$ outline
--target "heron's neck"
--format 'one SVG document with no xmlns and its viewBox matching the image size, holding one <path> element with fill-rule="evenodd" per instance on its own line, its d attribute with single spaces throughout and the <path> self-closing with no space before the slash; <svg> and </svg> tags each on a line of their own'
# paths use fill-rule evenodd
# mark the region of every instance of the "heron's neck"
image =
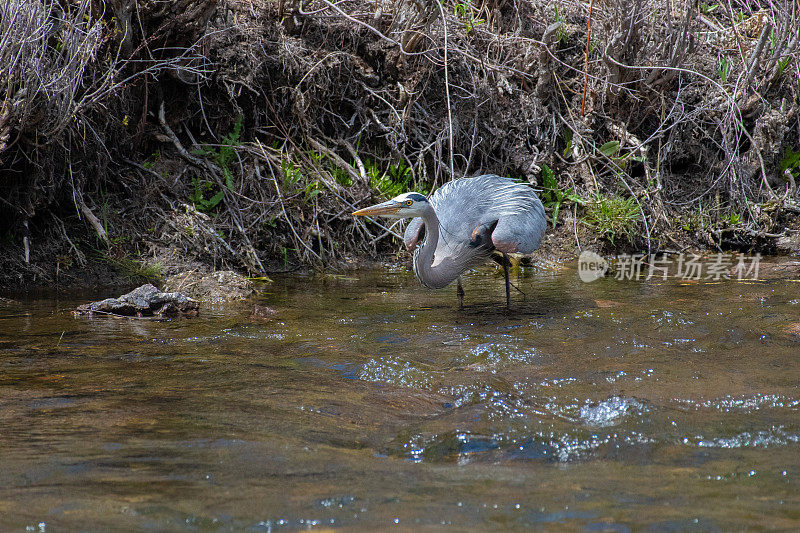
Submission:
<svg viewBox="0 0 800 533">
<path fill-rule="evenodd" d="M 440 234 L 439 220 L 433 207 L 428 205 L 421 217 L 425 226 L 425 239 L 414 255 L 414 272 L 422 284 L 433 289 L 443 288 L 453 281 L 461 274 L 461 270 L 453 267 L 451 258 L 445 258 L 434 267 L 432 265 Z"/>
</svg>

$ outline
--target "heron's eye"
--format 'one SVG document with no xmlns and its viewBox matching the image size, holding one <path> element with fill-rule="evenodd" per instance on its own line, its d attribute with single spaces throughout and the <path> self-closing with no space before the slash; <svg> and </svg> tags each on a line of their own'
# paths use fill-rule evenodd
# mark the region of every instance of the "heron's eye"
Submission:
<svg viewBox="0 0 800 533">
<path fill-rule="evenodd" d="M 413 200 L 409 200 L 411 199 L 407 200 L 406 199 L 405 203 L 407 206 L 411 206 L 413 204 Z"/>
</svg>

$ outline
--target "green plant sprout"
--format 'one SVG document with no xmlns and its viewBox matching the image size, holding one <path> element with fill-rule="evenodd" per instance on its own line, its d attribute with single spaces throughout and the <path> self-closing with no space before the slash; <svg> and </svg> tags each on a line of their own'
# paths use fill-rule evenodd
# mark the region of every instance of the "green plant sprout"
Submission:
<svg viewBox="0 0 800 533">
<path fill-rule="evenodd" d="M 778 76 L 782 76 L 784 71 L 789 64 L 791 63 L 792 57 L 793 56 L 787 56 L 785 57 L 780 59 L 779 58 L 777 62 L 778 70 Z"/>
<path fill-rule="evenodd" d="M 729 77 L 731 66 L 730 62 L 726 58 L 722 58 L 720 62 L 720 67 L 718 71 L 722 83 L 726 83 Z"/>
<path fill-rule="evenodd" d="M 567 38 L 567 34 L 561 29 L 564 27 L 565 20 L 563 14 L 559 12 L 559 8 L 557 4 L 554 7 L 554 19 L 556 23 L 560 23 L 556 33 L 558 44 L 563 45 Z"/>
<path fill-rule="evenodd" d="M 410 168 L 402 161 L 396 164 L 389 164 L 387 170 L 382 172 L 380 168 L 375 161 L 369 158 L 365 158 L 363 162 L 372 187 L 376 189 L 384 196 L 390 198 L 409 191 L 413 190 L 413 176 Z M 417 192 L 427 194 L 428 190 L 421 190 Z"/>
<path fill-rule="evenodd" d="M 572 130 L 568 129 L 564 132 L 564 137 L 566 144 L 565 148 L 563 152 L 563 158 L 570 158 L 572 155 L 574 147 L 573 144 L 573 134 Z"/>
<path fill-rule="evenodd" d="M 709 15 L 715 11 L 719 8 L 719 4 L 714 4 L 700 3 L 699 8 L 700 13 L 703 15 Z"/>
<path fill-rule="evenodd" d="M 800 152 L 792 150 L 790 147 L 785 147 L 784 154 L 779 164 L 781 176 L 784 176 L 787 171 L 796 182 L 800 177 Z"/>
<path fill-rule="evenodd" d="M 624 171 L 629 161 L 640 161 L 642 160 L 635 150 L 630 151 L 625 153 L 621 153 L 621 146 L 619 141 L 614 140 L 605 143 L 598 149 L 602 154 L 612 160 L 612 161 L 620 171 Z"/>
<path fill-rule="evenodd" d="M 466 0 L 462 2 L 456 2 L 455 7 L 455 14 L 464 21 L 467 35 L 478 25 L 482 24 L 486 21 L 477 17 L 475 13 L 475 9 L 470 0 Z"/>
<path fill-rule="evenodd" d="M 240 141 L 243 116 L 239 115 L 232 131 L 222 138 L 221 144 L 215 148 L 206 146 L 193 151 L 195 155 L 211 158 L 222 171 L 224 185 L 230 190 L 234 189 L 233 174 L 230 168 L 230 164 L 236 153 L 236 148 L 241 145 Z M 212 183 L 206 180 L 199 180 L 193 177 L 194 190 L 189 198 L 199 211 L 210 211 L 217 207 L 224 198 L 224 190 L 219 189 Z"/>
<path fill-rule="evenodd" d="M 732 211 L 726 215 L 722 217 L 722 221 L 732 226 L 740 224 L 742 221 L 742 213 L 740 212 Z"/>
<path fill-rule="evenodd" d="M 553 209 L 552 226 L 555 228 L 559 211 L 561 207 L 567 200 L 581 205 L 585 205 L 583 199 L 573 193 L 573 189 L 560 189 L 556 178 L 552 170 L 546 164 L 542 164 L 542 191 L 540 196 L 544 206 Z"/>
</svg>

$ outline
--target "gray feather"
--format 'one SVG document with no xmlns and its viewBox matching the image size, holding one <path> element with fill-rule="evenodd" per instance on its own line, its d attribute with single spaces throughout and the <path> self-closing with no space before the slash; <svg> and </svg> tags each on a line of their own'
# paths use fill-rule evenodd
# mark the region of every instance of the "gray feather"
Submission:
<svg viewBox="0 0 800 533">
<path fill-rule="evenodd" d="M 439 188 L 429 199 L 437 214 L 440 224 L 440 238 L 437 246 L 435 263 L 446 257 L 460 258 L 466 265 L 471 266 L 485 259 L 492 247 L 490 243 L 477 247 L 470 245 L 473 230 L 480 225 L 492 226 L 497 223 L 491 237 L 494 242 L 510 243 L 508 251 L 528 254 L 537 249 L 545 232 L 547 223 L 543 206 L 531 187 L 511 179 L 489 174 L 470 178 L 464 178 L 452 181 Z M 407 245 L 414 239 L 422 223 L 421 218 L 414 218 L 407 227 L 404 238 Z"/>
</svg>

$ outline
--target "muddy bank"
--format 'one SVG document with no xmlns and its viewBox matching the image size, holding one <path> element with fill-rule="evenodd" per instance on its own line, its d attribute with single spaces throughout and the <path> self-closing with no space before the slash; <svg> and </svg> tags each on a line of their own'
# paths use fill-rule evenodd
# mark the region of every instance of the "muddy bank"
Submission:
<svg viewBox="0 0 800 533">
<path fill-rule="evenodd" d="M 427 192 L 455 177 L 489 172 L 520 178 L 538 189 L 552 222 L 542 257 L 563 257 L 589 245 L 604 252 L 700 249 L 797 253 L 800 227 L 797 182 L 800 177 L 798 6 L 779 3 L 763 8 L 738 0 L 723 8 L 685 1 L 617 0 L 592 8 L 585 2 L 330 2 L 318 0 L 307 3 L 190 0 L 168 3 L 124 1 L 65 4 L 8 1 L 0 9 L 0 73 L 6 80 L 0 110 L 0 236 L 0 286 L 152 279 L 193 271 L 233 270 L 255 276 L 298 269 L 344 268 L 353 258 L 397 258 L 399 229 L 354 221 L 348 213 L 370 202 L 411 189 Z"/>
</svg>

